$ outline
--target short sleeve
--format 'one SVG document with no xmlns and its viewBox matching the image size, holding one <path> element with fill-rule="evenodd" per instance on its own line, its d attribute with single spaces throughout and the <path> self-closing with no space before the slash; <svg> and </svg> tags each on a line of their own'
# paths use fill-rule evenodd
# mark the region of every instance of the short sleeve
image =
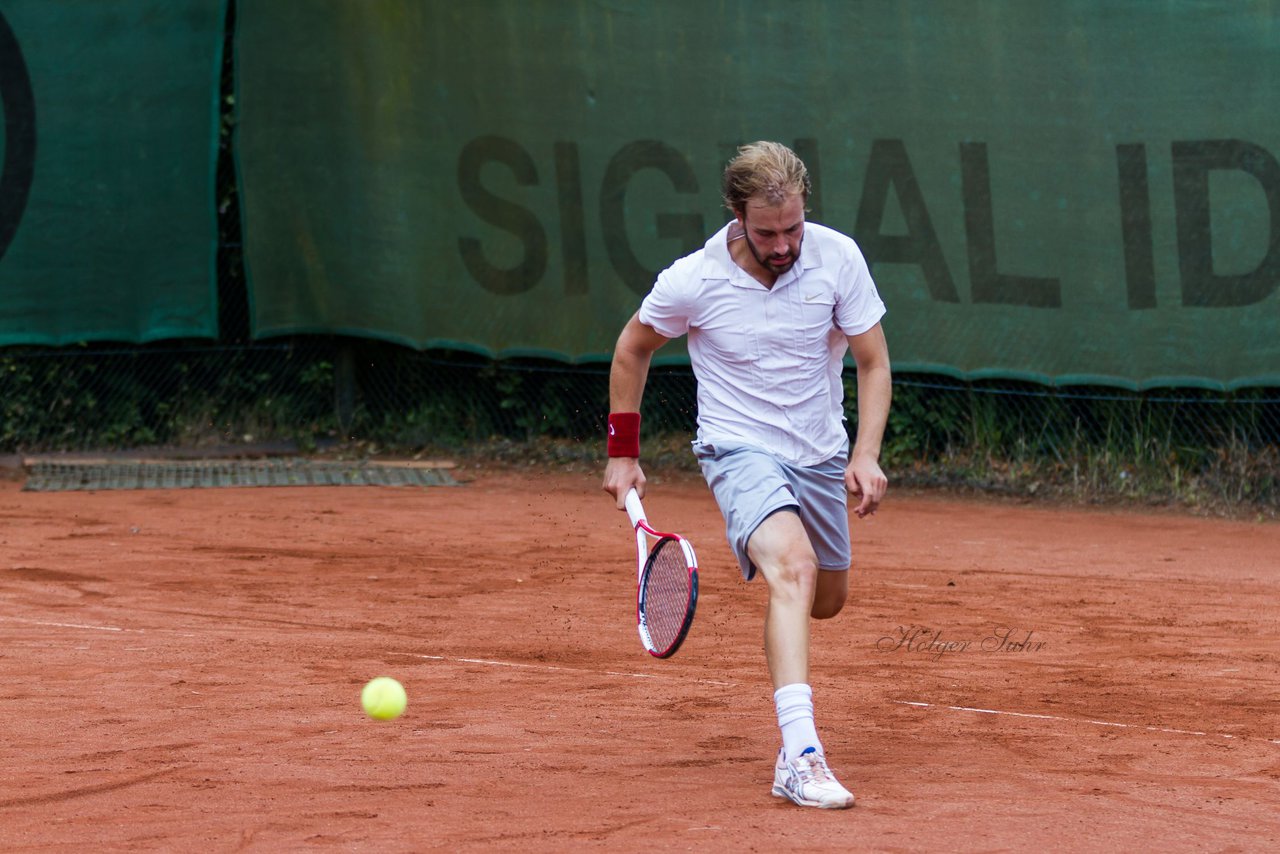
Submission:
<svg viewBox="0 0 1280 854">
<path fill-rule="evenodd" d="M 687 333 L 690 326 L 690 313 L 691 301 L 688 287 L 682 287 L 678 277 L 672 274 L 674 268 L 669 268 L 660 273 L 651 291 L 643 300 L 639 312 L 639 320 L 666 338 L 676 338 Z"/>
<path fill-rule="evenodd" d="M 841 298 L 837 307 L 835 320 L 842 333 L 848 336 L 858 335 L 871 329 L 886 314 L 886 308 L 879 294 L 862 253 L 854 244 L 847 262 L 840 289 Z"/>
</svg>

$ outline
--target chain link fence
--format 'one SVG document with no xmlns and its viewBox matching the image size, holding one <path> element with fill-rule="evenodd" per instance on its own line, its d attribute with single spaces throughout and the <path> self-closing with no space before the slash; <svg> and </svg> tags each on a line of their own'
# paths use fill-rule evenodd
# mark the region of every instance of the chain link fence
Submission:
<svg viewBox="0 0 1280 854">
<path fill-rule="evenodd" d="M 231 81 L 229 24 L 219 180 L 219 340 L 154 344 L 0 349 L 0 454 L 168 446 L 194 449 L 288 441 L 301 451 L 357 454 L 434 452 L 504 454 L 602 464 L 608 366 L 531 361 L 495 361 L 466 352 L 418 351 L 370 340 L 317 336 L 251 341 L 232 150 L 235 118 Z M 1280 505 L 1280 389 L 1256 388 L 1227 393 L 1188 389 L 1130 392 L 1109 388 L 1060 388 L 1003 380 L 967 382 L 939 376 L 899 374 L 882 458 L 892 480 L 899 485 L 938 486 L 1082 500 L 1175 504 L 1213 512 L 1275 516 Z M 645 403 L 645 448 L 651 465 L 693 466 L 687 446 L 696 414 L 694 380 L 688 368 L 660 368 L 650 378 Z M 849 377 L 849 413 L 857 412 Z"/>
<path fill-rule="evenodd" d="M 602 464 L 608 366 L 492 360 L 464 352 L 419 352 L 372 340 L 311 337 L 268 343 L 1 351 L 0 356 L 0 453 L 131 448 L 140 446 L 217 447 L 287 442 L 303 452 L 492 454 Z M 966 382 L 931 375 L 899 375 L 883 452 L 884 465 L 898 485 L 955 487 L 1022 495 L 1186 505 L 1218 512 L 1276 514 L 1280 501 L 1280 394 L 1271 388 L 1227 393 L 1178 388 L 1136 393 L 1107 388 L 1054 388 L 1009 381 Z M 655 368 L 644 403 L 645 445 L 650 464 L 693 467 L 687 446 L 696 418 L 695 382 L 688 368 Z M 856 389 L 848 373 L 849 414 L 856 413 Z"/>
</svg>

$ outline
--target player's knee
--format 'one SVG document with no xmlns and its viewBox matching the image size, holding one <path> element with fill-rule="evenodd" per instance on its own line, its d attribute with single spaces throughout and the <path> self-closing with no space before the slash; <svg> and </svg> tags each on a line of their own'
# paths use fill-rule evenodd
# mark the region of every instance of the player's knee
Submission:
<svg viewBox="0 0 1280 854">
<path fill-rule="evenodd" d="M 817 587 L 818 568 L 813 555 L 790 555 L 781 560 L 768 575 L 772 595 L 803 601 L 812 601 Z"/>
<path fill-rule="evenodd" d="M 827 591 L 819 590 L 815 596 L 814 603 L 811 610 L 811 616 L 816 619 L 829 619 L 836 616 L 843 608 L 847 600 L 847 590 L 841 590 Z"/>
<path fill-rule="evenodd" d="M 837 615 L 842 609 L 847 599 L 848 593 L 848 573 L 840 571 L 820 571 L 811 612 L 812 617 L 818 619 L 828 619 Z"/>
</svg>

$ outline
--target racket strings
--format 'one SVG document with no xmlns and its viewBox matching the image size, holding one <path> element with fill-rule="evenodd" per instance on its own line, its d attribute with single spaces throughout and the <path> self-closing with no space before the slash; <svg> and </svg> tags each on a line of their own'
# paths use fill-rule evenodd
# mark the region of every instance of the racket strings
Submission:
<svg viewBox="0 0 1280 854">
<path fill-rule="evenodd" d="M 645 618 L 652 641 L 659 650 L 666 649 L 674 643 L 685 629 L 691 592 L 691 582 L 688 564 L 679 543 L 672 539 L 663 539 L 653 550 L 645 577 L 643 596 Z"/>
</svg>

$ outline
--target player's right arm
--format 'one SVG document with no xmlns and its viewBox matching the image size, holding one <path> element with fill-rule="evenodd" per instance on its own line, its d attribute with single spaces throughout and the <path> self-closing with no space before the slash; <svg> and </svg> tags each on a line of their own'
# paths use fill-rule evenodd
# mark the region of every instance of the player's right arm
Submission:
<svg viewBox="0 0 1280 854">
<path fill-rule="evenodd" d="M 616 344 L 610 371 L 610 413 L 639 412 L 653 353 L 670 340 L 640 321 L 637 312 L 625 325 Z M 645 492 L 645 478 L 637 457 L 610 457 L 604 474 L 603 489 L 614 496 L 619 510 L 623 510 L 626 493 L 634 486 L 642 498 Z"/>
</svg>

